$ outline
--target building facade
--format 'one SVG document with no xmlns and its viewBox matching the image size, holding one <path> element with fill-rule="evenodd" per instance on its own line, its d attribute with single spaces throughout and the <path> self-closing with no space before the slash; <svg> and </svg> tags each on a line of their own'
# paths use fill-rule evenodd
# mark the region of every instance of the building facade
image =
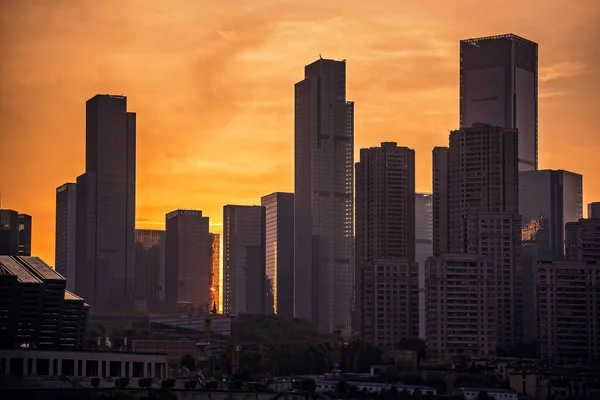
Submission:
<svg viewBox="0 0 600 400">
<path fill-rule="evenodd" d="M 433 198 L 432 194 L 424 193 L 415 193 L 415 260 L 418 265 L 418 291 L 419 295 L 418 299 L 419 319 L 419 338 L 425 339 L 426 326 L 425 324 L 426 316 L 426 310 L 425 301 L 426 297 L 425 282 L 425 263 L 427 259 L 433 255 Z"/>
<path fill-rule="evenodd" d="M 135 273 L 134 288 L 136 309 L 141 310 L 147 310 L 151 311 L 160 309 L 161 304 L 164 300 L 165 280 L 165 231 L 161 230 L 139 229 L 135 229 Z"/>
<path fill-rule="evenodd" d="M 211 297 L 212 271 L 212 238 L 209 232 L 209 218 L 204 216 L 200 210 L 176 210 L 166 215 L 166 228 L 165 297 L 168 307 L 176 307 L 178 302 L 191 303 L 194 309 L 206 315 L 212 307 Z"/>
<path fill-rule="evenodd" d="M 564 258 L 565 250 L 565 225 L 570 222 L 575 222 L 583 217 L 583 190 L 582 175 L 571 172 L 560 170 L 540 170 L 536 171 L 520 171 L 519 176 L 519 211 L 522 217 L 523 298 L 524 324 L 524 341 L 529 342 L 536 341 L 535 290 L 535 268 L 540 261 L 559 261 Z"/>
<path fill-rule="evenodd" d="M 224 207 L 223 224 L 223 312 L 227 314 L 250 313 L 264 313 L 266 300 L 265 242 L 265 209 L 261 206 L 228 205 Z"/>
<path fill-rule="evenodd" d="M 3 317 L 0 321 L 0 347 L 7 348 L 67 349 L 72 350 L 80 349 L 83 344 L 89 306 L 78 296 L 67 290 L 65 279 L 52 268 L 37 257 L 17 256 L 0 256 L 0 313 Z"/>
<path fill-rule="evenodd" d="M 127 111 L 127 100 L 125 96 L 105 95 L 97 95 L 86 102 L 86 172 L 77 178 L 77 204 L 76 231 L 77 235 L 75 288 L 89 303 L 92 310 L 97 311 L 131 310 L 134 296 L 135 198 L 136 163 L 136 114 Z"/>
<path fill-rule="evenodd" d="M 415 155 L 414 150 L 404 147 L 399 147 L 394 142 L 383 142 L 380 147 L 374 147 L 360 150 L 360 160 L 356 165 L 356 289 L 356 303 L 357 329 L 363 339 L 384 349 L 397 347 L 400 341 L 418 337 L 419 325 L 418 294 L 418 272 L 415 260 Z"/>
<path fill-rule="evenodd" d="M 343 334 L 350 334 L 353 303 L 354 261 L 353 214 L 354 104 L 346 100 L 346 62 L 320 59 L 305 67 L 305 79 L 295 84 L 295 204 L 294 219 L 295 257 L 294 261 L 295 291 L 294 316 L 312 321 L 325 333 L 340 329 Z"/>
<path fill-rule="evenodd" d="M 519 137 L 519 145 L 518 154 L 519 170 L 524 171 L 537 170 L 538 161 L 538 44 L 513 34 L 500 35 L 463 40 L 460 43 L 460 128 L 470 127 L 477 123 L 484 123 L 510 129 L 518 129 Z"/>
<path fill-rule="evenodd" d="M 76 209 L 77 203 L 76 194 L 76 183 L 67 183 L 56 188 L 56 217 L 55 240 L 55 268 L 57 272 L 67 279 L 67 289 L 71 291 L 75 291 L 76 257 Z"/>
<path fill-rule="evenodd" d="M 5 209 L 0 209 L 0 255 L 11 255 L 15 256 L 19 254 L 19 215 L 17 211 Z"/>
<path fill-rule="evenodd" d="M 31 256 L 32 229 L 32 216 L 25 214 L 18 214 L 19 228 L 19 255 L 24 256 Z"/>
<path fill-rule="evenodd" d="M 211 283 L 211 305 L 216 312 L 218 313 L 222 312 L 222 302 L 221 298 L 222 286 L 222 277 L 220 265 L 221 265 L 220 258 L 220 235 L 216 233 L 211 233 L 211 262 L 212 266 Z"/>
<path fill-rule="evenodd" d="M 494 265 L 495 275 L 495 297 L 487 300 L 487 308 L 498 314 L 495 323 L 497 327 L 496 341 L 499 346 L 512 346 L 522 341 L 522 312 L 521 219 L 518 212 L 518 134 L 516 130 L 504 129 L 484 124 L 477 124 L 473 127 L 460 129 L 451 133 L 447 151 L 434 150 L 434 195 L 447 193 L 446 199 L 435 199 L 434 203 L 434 253 L 436 257 L 459 254 L 478 256 Z M 435 307 L 439 302 L 434 293 L 427 292 L 427 316 L 431 315 L 429 307 Z M 447 227 L 447 231 L 435 232 L 440 227 Z M 428 343 L 436 339 L 427 336 Z M 447 353 L 453 353 L 452 349 L 446 348 Z M 436 210 L 437 205 L 445 208 Z M 439 344 L 431 343 L 434 348 Z"/>
<path fill-rule="evenodd" d="M 600 202 L 593 202 L 588 204 L 588 215 L 587 217 L 591 219 L 600 219 Z"/>
<path fill-rule="evenodd" d="M 265 208 L 266 228 L 265 234 L 266 286 L 267 294 L 266 313 L 274 313 L 288 320 L 294 318 L 294 194 L 277 192 L 261 197 L 261 205 Z"/>
<path fill-rule="evenodd" d="M 600 216 L 594 218 L 582 219 L 576 222 L 570 222 L 566 224 L 565 230 L 566 260 L 583 261 L 600 264 Z"/>
<path fill-rule="evenodd" d="M 454 356 L 475 357 L 487 357 L 496 355 L 497 333 L 496 270 L 495 265 L 488 258 L 473 254 L 446 254 L 442 256 L 428 258 L 426 265 L 427 308 L 426 327 L 427 358 L 434 361 L 450 361 Z"/>
</svg>

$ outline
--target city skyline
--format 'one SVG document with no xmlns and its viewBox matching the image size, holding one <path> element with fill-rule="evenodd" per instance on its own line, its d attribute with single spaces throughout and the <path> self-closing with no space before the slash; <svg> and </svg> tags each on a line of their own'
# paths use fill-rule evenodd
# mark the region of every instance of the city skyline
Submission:
<svg viewBox="0 0 600 400">
<path fill-rule="evenodd" d="M 4 208 L 21 210 L 33 216 L 33 254 L 54 261 L 54 188 L 82 173 L 85 134 L 83 101 L 97 93 L 125 93 L 139 116 L 137 228 L 164 228 L 164 213 L 175 208 L 202 208 L 215 224 L 211 230 L 218 231 L 223 203 L 258 204 L 261 195 L 275 191 L 291 191 L 293 179 L 293 142 L 285 132 L 293 131 L 293 105 L 290 84 L 298 79 L 298 67 L 322 54 L 327 58 L 348 59 L 348 97 L 357 102 L 355 148 L 364 148 L 388 140 L 416 149 L 416 190 L 431 191 L 431 147 L 444 144 L 449 130 L 458 128 L 458 52 L 461 39 L 512 32 L 540 44 L 539 168 L 567 169 L 587 176 L 584 204 L 600 196 L 600 186 L 594 180 L 589 154 L 594 152 L 591 93 L 585 79 L 599 69 L 590 40 L 598 28 L 592 25 L 599 8 L 593 3 L 563 9 L 555 4 L 535 9 L 539 18 L 510 20 L 505 2 L 471 13 L 468 25 L 457 15 L 445 15 L 433 5 L 411 5 L 402 10 L 393 5 L 384 12 L 350 1 L 340 18 L 325 18 L 332 10 L 325 4 L 303 12 L 289 5 L 266 6 L 280 17 L 279 22 L 253 29 L 245 40 L 238 37 L 236 23 L 252 21 L 251 26 L 261 26 L 265 9 L 241 9 L 217 25 L 206 24 L 207 31 L 220 32 L 216 38 L 195 35 L 213 42 L 203 54 L 198 51 L 204 40 L 183 38 L 179 34 L 188 30 L 202 7 L 166 11 L 149 1 L 145 7 L 115 11 L 96 4 L 93 9 L 55 5 L 49 24 L 38 23 L 49 14 L 43 4 L 26 14 L 17 2 L 7 5 L 0 26 L 9 39 L 0 49 L 0 55 L 12 62 L 2 66 L 4 91 L 0 95 L 0 119 L 7 122 L 2 138 L 10 148 L 28 147 L 32 158 L 53 167 L 40 169 L 38 163 L 21 163 L 19 174 L 8 173 L 17 161 L 17 151 L 0 160 L 0 179 Z M 96 36 L 93 54 L 73 60 L 69 53 Z M 144 31 L 154 24 L 174 29 L 164 37 L 127 34 Z M 57 55 L 41 64 L 35 57 L 38 45 Z M 576 132 L 586 147 L 561 139 L 564 132 Z M 120 17 L 132 19 L 127 27 L 98 23 Z M 541 20 L 561 15 L 561 26 L 544 27 Z M 214 60 L 200 71 L 201 81 L 187 67 Z M 166 53 L 175 42 L 180 53 L 171 64 Z M 39 134 L 60 125 L 58 136 Z M 246 137 L 249 129 L 257 132 L 250 147 Z M 339 37 L 326 33 L 335 28 L 348 33 Z M 300 43 L 293 53 L 285 49 L 289 42 Z M 131 38 L 123 47 L 114 46 L 121 37 Z M 499 16 L 491 25 L 484 12 Z M 308 29 L 315 38 L 302 43 Z M 241 100 L 236 92 L 242 87 L 246 93 Z M 68 71 L 70 85 L 61 84 Z M 172 81 L 156 78 L 167 73 Z M 372 73 L 383 77 L 373 83 Z M 222 173 L 221 179 L 214 179 L 214 171 Z M 140 72 L 140 66 L 155 64 Z M 170 24 L 179 20 L 181 29 Z M 67 19 L 79 21 L 66 26 Z M 55 157 L 59 150 L 66 157 Z"/>
</svg>

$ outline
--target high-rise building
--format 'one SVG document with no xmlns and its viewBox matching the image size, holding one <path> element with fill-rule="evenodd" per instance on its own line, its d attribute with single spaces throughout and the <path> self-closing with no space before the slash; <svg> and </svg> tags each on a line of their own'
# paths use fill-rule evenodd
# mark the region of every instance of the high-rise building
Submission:
<svg viewBox="0 0 600 400">
<path fill-rule="evenodd" d="M 414 150 L 404 147 L 399 147 L 393 142 L 383 142 L 381 146 L 360 150 L 360 160 L 356 165 L 356 315 L 357 321 L 356 327 L 363 339 L 382 348 L 396 348 L 400 341 L 418 337 L 419 326 L 418 293 L 418 271 L 415 262 L 415 155 Z"/>
<path fill-rule="evenodd" d="M 135 229 L 135 271 L 134 288 L 136 308 L 142 310 L 148 310 L 152 311 L 160 309 L 161 303 L 164 299 L 165 277 L 165 231 L 161 230 L 141 229 Z"/>
<path fill-rule="evenodd" d="M 265 236 L 266 284 L 267 296 L 266 313 L 274 313 L 290 321 L 294 315 L 294 193 L 287 193 L 277 192 L 261 197 L 261 205 L 265 208 L 266 228 Z"/>
<path fill-rule="evenodd" d="M 436 257 L 429 260 L 430 264 L 451 266 L 455 254 L 468 254 L 493 265 L 495 282 L 480 282 L 467 290 L 479 293 L 486 292 L 490 286 L 494 288 L 495 296 L 487 299 L 487 309 L 497 314 L 496 321 L 487 320 L 486 324 L 495 324 L 497 328 L 496 342 L 500 346 L 511 346 L 522 341 L 521 230 L 521 219 L 518 213 L 518 132 L 513 129 L 504 129 L 484 124 L 477 124 L 473 127 L 452 131 L 448 151 L 434 150 L 434 253 Z M 427 339 L 432 348 L 439 345 L 429 328 L 429 320 L 436 306 L 445 300 L 439 296 L 447 290 L 436 291 L 433 284 L 431 290 L 427 289 Z M 447 304 L 448 317 L 460 318 L 466 311 L 458 302 L 451 308 L 452 304 Z M 464 337 L 472 339 L 473 355 L 477 355 L 479 343 L 465 330 Z M 461 348 L 445 347 L 446 354 L 461 354 Z M 481 325 L 478 335 L 488 335 L 489 325 Z M 447 199 L 435 199 L 436 193 L 443 194 L 447 191 Z M 435 231 L 441 227 L 447 227 L 447 231 Z M 475 302 L 478 296 L 468 296 Z M 430 324 L 437 325 L 439 321 L 432 320 Z M 445 209 L 436 210 L 440 206 Z"/>
<path fill-rule="evenodd" d="M 513 34 L 501 35 L 464 40 L 460 41 L 460 126 L 463 128 L 472 126 L 476 123 L 484 123 L 510 129 L 518 129 L 519 137 L 519 147 L 518 151 L 519 171 L 537 170 L 538 163 L 538 44 Z"/>
<path fill-rule="evenodd" d="M 519 211 L 522 217 L 523 300 L 524 326 L 524 340 L 531 343 L 536 339 L 535 294 L 535 268 L 540 261 L 559 261 L 563 259 L 565 251 L 564 239 L 565 225 L 570 222 L 575 222 L 583 217 L 583 193 L 582 176 L 572 172 L 560 170 L 540 170 L 536 171 L 520 171 L 519 176 Z"/>
<path fill-rule="evenodd" d="M 125 96 L 105 95 L 97 95 L 86 102 L 86 172 L 77 178 L 77 208 L 76 227 L 77 236 L 75 289 L 89 303 L 92 311 L 123 310 L 131 310 L 133 300 L 135 221 L 136 134 L 136 114 L 127 111 L 127 100 Z"/>
<path fill-rule="evenodd" d="M 600 219 L 600 202 L 593 202 L 588 204 L 588 218 L 593 219 Z"/>
<path fill-rule="evenodd" d="M 0 255 L 10 255 L 15 256 L 19 254 L 19 215 L 17 211 L 5 209 L 0 209 Z"/>
<path fill-rule="evenodd" d="M 223 312 L 227 314 L 248 313 L 264 313 L 266 300 L 265 245 L 265 210 L 262 206 L 224 205 L 223 226 Z"/>
<path fill-rule="evenodd" d="M 419 337 L 424 339 L 426 330 L 426 314 L 425 301 L 426 297 L 425 284 L 425 263 L 427 259 L 433 255 L 433 199 L 432 194 L 424 193 L 415 193 L 415 260 L 418 265 L 418 290 L 419 296 L 418 300 L 419 318 Z"/>
<path fill-rule="evenodd" d="M 212 237 L 209 231 L 209 218 L 202 215 L 202 211 L 196 210 L 176 210 L 166 215 L 166 230 L 165 297 L 168 307 L 176 307 L 178 302 L 191 303 L 194 309 L 207 315 L 212 308 L 211 294 L 212 274 Z"/>
<path fill-rule="evenodd" d="M 537 287 L 536 294 L 537 303 L 538 339 L 539 355 L 541 359 L 563 364 L 594 365 L 600 360 L 600 269 L 596 263 L 580 260 L 567 260 L 563 261 L 543 262 L 538 263 L 536 278 Z M 596 238 L 600 242 L 600 234 L 596 233 Z"/>
<path fill-rule="evenodd" d="M 354 104 L 346 100 L 346 62 L 320 59 L 305 67 L 305 79 L 295 84 L 295 203 L 294 316 L 315 322 L 323 333 L 340 329 L 343 334 L 350 334 L 353 303 L 354 262 L 353 213 Z"/>
<path fill-rule="evenodd" d="M 32 216 L 25 214 L 18 214 L 19 226 L 19 255 L 24 256 L 31 256 L 32 229 Z"/>
<path fill-rule="evenodd" d="M 76 223 L 77 189 L 75 183 L 67 183 L 56 188 L 56 217 L 55 240 L 55 265 L 56 271 L 66 278 L 67 289 L 71 291 L 75 291 L 76 271 Z"/>
<path fill-rule="evenodd" d="M 211 285 L 211 305 L 217 313 L 222 310 L 221 301 L 221 280 L 222 282 L 220 263 L 220 235 L 216 233 L 211 233 L 211 262 L 212 266 Z"/>
<path fill-rule="evenodd" d="M 566 259 L 573 261 L 584 261 L 597 264 L 600 264 L 600 216 L 595 216 L 594 218 L 582 219 L 576 222 L 570 222 L 566 224 L 565 231 Z"/>
</svg>

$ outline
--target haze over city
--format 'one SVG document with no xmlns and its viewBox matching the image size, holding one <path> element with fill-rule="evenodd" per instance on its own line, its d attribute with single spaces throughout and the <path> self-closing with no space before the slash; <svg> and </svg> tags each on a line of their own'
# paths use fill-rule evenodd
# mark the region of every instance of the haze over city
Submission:
<svg viewBox="0 0 600 400">
<path fill-rule="evenodd" d="M 293 84 L 303 78 L 302 68 L 320 56 L 347 61 L 348 98 L 355 102 L 355 149 L 377 145 L 383 141 L 393 141 L 416 150 L 416 190 L 431 191 L 431 148 L 448 144 L 448 130 L 458 128 L 458 52 L 460 39 L 511 32 L 539 42 L 539 168 L 567 169 L 584 175 L 584 203 L 600 198 L 600 178 L 596 177 L 594 156 L 600 149 L 595 121 L 600 63 L 598 46 L 600 6 L 596 1 L 505 1 L 482 5 L 480 1 L 442 2 L 348 1 L 343 3 L 308 1 L 301 3 L 274 0 L 246 2 L 158 1 L 70 1 L 0 2 L 0 184 L 3 207 L 33 215 L 33 253 L 52 263 L 54 256 L 55 188 L 84 172 L 85 144 L 85 101 L 97 93 L 126 94 L 129 109 L 137 113 L 137 228 L 164 228 L 164 214 L 176 208 L 198 208 L 211 218 L 212 230 L 219 231 L 223 204 L 260 204 L 260 196 L 275 191 L 293 191 Z"/>
</svg>

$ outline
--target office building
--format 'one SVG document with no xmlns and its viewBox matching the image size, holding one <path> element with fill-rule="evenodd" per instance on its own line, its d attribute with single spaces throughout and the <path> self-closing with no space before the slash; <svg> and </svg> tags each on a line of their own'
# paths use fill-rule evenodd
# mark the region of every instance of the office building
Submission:
<svg viewBox="0 0 600 400">
<path fill-rule="evenodd" d="M 127 100 L 125 96 L 97 95 L 86 102 L 86 172 L 77 178 L 76 235 L 77 233 L 75 289 L 89 303 L 92 311 L 131 311 L 133 300 L 135 229 L 136 132 L 136 114 L 127 111 Z"/>
<path fill-rule="evenodd" d="M 134 289 L 136 309 L 142 311 L 152 311 L 160 309 L 161 303 L 164 299 L 165 277 L 165 231 L 161 230 L 139 229 L 135 229 L 135 268 Z"/>
<path fill-rule="evenodd" d="M 433 361 L 447 361 L 456 356 L 469 357 L 490 357 L 496 354 L 496 338 L 497 330 L 496 311 L 496 266 L 488 258 L 473 254 L 446 254 L 442 256 L 428 258 L 426 265 L 427 311 L 426 325 L 427 357 Z"/>
<path fill-rule="evenodd" d="M 294 194 L 277 192 L 261 197 L 261 204 L 265 209 L 266 229 L 265 236 L 266 284 L 267 296 L 266 313 L 274 313 L 290 321 L 294 315 Z"/>
<path fill-rule="evenodd" d="M 536 340 L 535 291 L 535 268 L 540 261 L 561 261 L 564 257 L 564 242 L 565 225 L 570 222 L 575 222 L 583 217 L 583 201 L 582 176 L 572 172 L 561 170 L 540 170 L 536 171 L 520 171 L 519 176 L 519 211 L 522 217 L 523 299 L 524 325 L 524 342 L 532 342 Z"/>
<path fill-rule="evenodd" d="M 426 296 L 425 285 L 425 263 L 427 259 L 433 255 L 433 198 L 432 194 L 424 193 L 415 193 L 415 260 L 418 265 L 418 291 L 419 295 L 418 299 L 419 319 L 419 338 L 425 339 L 425 327 L 426 315 L 425 300 Z"/>
<path fill-rule="evenodd" d="M 166 215 L 166 225 L 165 300 L 169 307 L 176 307 L 178 302 L 191 303 L 193 309 L 203 314 L 208 314 L 212 306 L 211 298 L 212 270 L 212 237 L 209 231 L 209 218 L 204 216 L 200 210 L 176 210 Z"/>
<path fill-rule="evenodd" d="M 588 204 L 588 218 L 593 219 L 600 219 L 600 202 L 593 202 Z"/>
<path fill-rule="evenodd" d="M 11 255 L 15 256 L 19 254 L 19 215 L 17 211 L 5 209 L 0 209 L 0 255 Z"/>
<path fill-rule="evenodd" d="M 83 344 L 88 308 L 83 299 L 67 290 L 65 279 L 51 267 L 38 258 L 23 256 L 0 256 L 0 316 L 0 348 L 68 349 L 73 350 L 81 348 Z"/>
<path fill-rule="evenodd" d="M 32 229 L 32 216 L 25 214 L 18 214 L 19 228 L 19 255 L 24 256 L 31 256 Z"/>
<path fill-rule="evenodd" d="M 396 348 L 400 341 L 418 337 L 419 324 L 418 293 L 418 272 L 415 260 L 415 155 L 414 150 L 404 147 L 399 147 L 393 142 L 383 142 L 381 146 L 360 150 L 360 160 L 356 165 L 356 304 L 357 330 L 364 340 L 384 349 Z"/>
<path fill-rule="evenodd" d="M 570 222 L 566 224 L 565 231 L 566 259 L 573 261 L 585 261 L 591 263 L 600 264 L 600 216 L 595 218 L 581 219 L 576 222 Z"/>
<path fill-rule="evenodd" d="M 524 171 L 536 170 L 538 165 L 538 44 L 513 34 L 492 36 L 463 40 L 460 43 L 460 128 L 472 127 L 475 123 L 484 123 L 509 129 L 518 129 L 519 137 L 519 147 L 518 152 L 519 170 Z"/>
<path fill-rule="evenodd" d="M 220 235 L 215 233 L 211 233 L 211 262 L 212 266 L 211 283 L 211 305 L 218 314 L 222 311 L 221 292 L 221 280 L 222 282 L 220 263 Z"/>
<path fill-rule="evenodd" d="M 55 239 L 55 270 L 65 278 L 68 291 L 75 291 L 76 257 L 76 223 L 77 189 L 75 183 L 67 183 L 56 188 L 56 216 Z"/>
<path fill-rule="evenodd" d="M 536 277 L 537 281 L 537 306 L 539 338 L 539 355 L 541 359 L 562 364 L 583 365 L 595 365 L 600 359 L 600 269 L 597 264 L 584 261 L 572 260 L 543 262 L 538 264 Z M 596 235 L 600 241 L 600 235 Z"/>
<path fill-rule="evenodd" d="M 312 321 L 323 332 L 341 330 L 344 335 L 351 334 L 351 318 L 353 303 L 354 262 L 353 213 L 354 104 L 346 100 L 346 61 L 320 59 L 305 67 L 305 78 L 295 85 L 295 213 L 294 316 Z"/>
<path fill-rule="evenodd" d="M 434 252 L 436 265 L 451 262 L 455 254 L 478 256 L 478 260 L 492 263 L 495 271 L 495 282 L 481 282 L 474 288 L 478 293 L 485 292 L 488 285 L 494 285 L 495 297 L 488 299 L 486 308 L 497 314 L 497 320 L 486 322 L 497 326 L 496 343 L 500 346 L 511 346 L 522 341 L 521 231 L 521 219 L 518 213 L 518 134 L 516 130 L 498 128 L 484 123 L 454 131 L 450 135 L 448 150 L 434 149 L 434 189 Z M 427 315 L 444 300 L 440 292 L 427 289 Z M 439 347 L 438 339 L 430 334 L 427 327 L 428 346 Z M 461 315 L 462 308 L 456 304 L 456 310 L 449 310 L 448 317 Z M 477 348 L 479 342 L 465 331 L 465 337 L 473 339 L 469 344 Z M 482 325 L 478 335 L 487 335 L 489 325 Z M 460 349 L 446 347 L 444 351 L 450 354 L 459 353 Z M 447 194 L 445 199 L 435 199 L 436 193 Z M 435 231 L 446 226 L 447 231 Z M 436 210 L 437 206 L 445 207 L 441 210 Z M 440 321 L 431 321 L 433 325 Z"/>
<path fill-rule="evenodd" d="M 260 206 L 226 205 L 224 209 L 223 222 L 223 309 L 224 314 L 252 313 L 264 313 L 266 300 L 265 241 L 265 209 Z"/>
</svg>

